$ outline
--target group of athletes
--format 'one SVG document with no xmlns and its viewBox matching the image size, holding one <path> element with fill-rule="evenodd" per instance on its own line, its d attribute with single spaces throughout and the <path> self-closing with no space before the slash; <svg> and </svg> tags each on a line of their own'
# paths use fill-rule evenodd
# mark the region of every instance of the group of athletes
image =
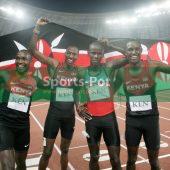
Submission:
<svg viewBox="0 0 170 170">
<path fill-rule="evenodd" d="M 150 60 L 145 61 L 141 60 L 142 47 L 140 43 L 136 41 L 129 41 L 125 50 L 113 46 L 106 40 L 102 40 L 94 42 L 89 45 L 90 66 L 87 68 L 78 68 L 74 64 L 78 57 L 79 51 L 77 47 L 71 45 L 66 49 L 65 56 L 66 58 L 64 64 L 60 64 L 57 60 L 45 56 L 36 49 L 40 27 L 48 22 L 44 17 L 37 21 L 30 45 L 29 51 L 24 50 L 19 51 L 16 56 L 16 70 L 11 71 L 3 70 L 0 71 L 0 86 L 3 91 L 2 100 L 0 104 L 0 169 L 5 170 L 14 170 L 16 165 L 17 170 L 26 170 L 26 159 L 30 141 L 30 127 L 29 114 L 32 96 L 38 86 L 44 87 L 42 81 L 28 73 L 30 63 L 33 56 L 41 62 L 47 65 L 49 72 L 49 76 L 51 80 L 57 80 L 58 84 L 55 86 L 49 86 L 51 93 L 50 104 L 45 122 L 44 133 L 43 152 L 39 164 L 39 170 L 46 170 L 58 132 L 61 131 L 61 141 L 60 148 L 61 152 L 60 163 L 62 170 L 66 170 L 68 165 L 68 153 L 75 126 L 75 109 L 80 117 L 85 120 L 85 126 L 87 134 L 87 141 L 90 153 L 89 170 L 99 170 L 99 151 L 101 136 L 103 135 L 104 140 L 107 147 L 112 169 L 121 170 L 120 151 L 120 136 L 113 101 L 115 93 L 122 84 L 126 98 L 126 123 L 125 136 L 128 154 L 127 163 L 127 170 L 134 170 L 141 138 L 143 136 L 146 145 L 149 162 L 152 170 L 159 170 L 160 168 L 158 157 L 160 145 L 159 114 L 155 91 L 156 84 L 155 79 L 157 72 L 170 73 L 170 66 L 161 62 Z M 105 48 L 109 48 L 120 51 L 125 57 L 117 61 L 113 61 L 102 64 L 101 61 L 104 55 Z M 66 81 L 63 86 L 62 80 Z"/>
</svg>

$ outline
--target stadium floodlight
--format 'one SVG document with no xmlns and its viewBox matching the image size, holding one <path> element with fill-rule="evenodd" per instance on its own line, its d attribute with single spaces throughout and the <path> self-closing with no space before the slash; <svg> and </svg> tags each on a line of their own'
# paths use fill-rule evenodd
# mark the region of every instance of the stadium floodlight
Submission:
<svg viewBox="0 0 170 170">
<path fill-rule="evenodd" d="M 110 20 L 106 20 L 106 24 L 110 24 L 109 25 L 118 23 L 120 21 L 117 19 L 108 19 Z"/>
<path fill-rule="evenodd" d="M 138 18 L 148 18 L 155 17 L 163 15 L 166 15 L 170 13 L 170 0 L 166 0 L 168 1 L 163 1 L 165 2 L 154 4 L 156 3 L 146 6 L 148 7 L 143 7 L 134 11 L 135 17 L 129 16 L 130 17 L 126 16 L 128 17 L 123 17 L 117 16 L 116 18 L 118 19 L 111 19 L 106 21 L 106 23 L 111 25 L 112 24 L 120 24 L 124 25 L 127 24 L 136 23 L 138 20 Z"/>
<path fill-rule="evenodd" d="M 142 15 L 148 13 L 146 14 L 150 13 L 153 13 L 157 11 L 158 9 L 157 5 L 153 4 L 153 5 L 143 8 L 139 9 L 134 12 L 137 14 Z"/>
<path fill-rule="evenodd" d="M 5 11 L 5 9 L 2 5 L 0 8 L 0 10 Z"/>
<path fill-rule="evenodd" d="M 15 16 L 18 18 L 23 18 L 24 16 L 24 14 L 22 10 L 18 9 L 19 10 L 16 10 Z"/>
<path fill-rule="evenodd" d="M 167 13 L 163 12 L 158 11 L 158 12 L 153 13 L 152 16 L 157 16 L 162 15 Z"/>
<path fill-rule="evenodd" d="M 112 24 L 112 20 L 106 20 L 107 25 L 108 24 Z"/>
<path fill-rule="evenodd" d="M 152 5 L 148 7 L 150 8 L 148 9 L 150 12 L 154 12 L 158 10 L 158 6 L 155 4 Z"/>
<path fill-rule="evenodd" d="M 114 24 L 119 23 L 119 19 L 115 19 L 111 22 Z"/>
<path fill-rule="evenodd" d="M 136 23 L 137 22 L 137 18 L 135 17 L 123 17 L 116 19 L 111 19 L 113 20 L 109 19 L 111 20 L 106 20 L 106 23 L 109 24 L 119 24 L 123 25 L 132 23 Z"/>
<path fill-rule="evenodd" d="M 129 21 L 132 23 L 136 23 L 138 19 L 136 18 L 138 17 L 133 17 L 129 18 Z"/>
<path fill-rule="evenodd" d="M 168 0 L 163 3 L 159 4 L 159 8 L 168 9 L 170 8 L 170 0 Z"/>
<path fill-rule="evenodd" d="M 12 6 L 8 6 L 4 7 L 6 6 L 1 6 L 0 9 L 2 11 L 8 15 L 10 16 L 14 16 L 18 18 L 23 18 L 24 17 L 24 13 L 23 10 L 16 8 L 10 7 Z"/>
<path fill-rule="evenodd" d="M 150 5 L 147 7 L 139 9 L 135 11 L 135 15 L 136 13 L 138 17 L 149 17 L 162 15 L 167 14 L 170 8 L 170 0 L 168 0 L 162 3 L 154 4 Z"/>
<path fill-rule="evenodd" d="M 8 14 L 12 15 L 16 12 L 15 11 L 12 7 L 8 6 L 9 7 L 1 7 L 0 9 L 4 12 Z"/>
</svg>

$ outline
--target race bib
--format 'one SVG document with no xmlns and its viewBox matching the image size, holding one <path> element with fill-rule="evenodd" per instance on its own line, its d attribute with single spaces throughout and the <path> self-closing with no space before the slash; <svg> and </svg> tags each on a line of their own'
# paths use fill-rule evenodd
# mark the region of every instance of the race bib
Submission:
<svg viewBox="0 0 170 170">
<path fill-rule="evenodd" d="M 11 109 L 23 112 L 25 112 L 25 114 L 28 110 L 28 109 L 30 102 L 30 97 L 25 96 L 13 93 L 10 93 L 10 94 L 7 107 Z"/>
<path fill-rule="evenodd" d="M 152 109 L 151 96 L 149 95 L 144 95 L 142 96 L 133 96 L 129 97 L 129 99 L 130 107 L 131 111 L 145 111 L 150 110 Z"/>
<path fill-rule="evenodd" d="M 105 86 L 101 86 L 96 85 L 88 87 L 88 92 L 90 100 L 90 101 L 94 101 L 103 99 L 110 98 L 110 95 L 109 88 Z"/>
<path fill-rule="evenodd" d="M 61 101 L 66 102 L 73 102 L 74 101 L 73 94 L 73 89 L 71 88 L 57 87 L 56 90 L 56 101 L 58 101 L 63 102 Z"/>
</svg>

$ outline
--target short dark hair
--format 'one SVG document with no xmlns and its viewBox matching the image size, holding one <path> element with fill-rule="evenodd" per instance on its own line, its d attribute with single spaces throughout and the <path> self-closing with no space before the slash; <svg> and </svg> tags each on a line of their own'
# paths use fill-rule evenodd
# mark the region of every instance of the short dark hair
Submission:
<svg viewBox="0 0 170 170">
<path fill-rule="evenodd" d="M 138 39 L 134 39 L 129 41 L 128 40 L 127 44 L 130 43 L 136 43 L 140 45 L 141 47 L 141 43 Z"/>
<path fill-rule="evenodd" d="M 103 49 L 103 47 L 102 43 L 99 42 L 99 41 L 96 41 L 92 42 L 89 46 L 90 49 L 90 46 L 94 45 L 99 46 Z"/>
<path fill-rule="evenodd" d="M 30 61 L 32 58 L 32 57 L 29 51 L 25 49 L 18 51 L 17 54 L 20 53 L 24 53 L 28 58 Z"/>
<path fill-rule="evenodd" d="M 78 47 L 74 45 L 70 45 L 66 48 L 68 49 L 69 48 L 75 48 L 79 51 Z"/>
</svg>

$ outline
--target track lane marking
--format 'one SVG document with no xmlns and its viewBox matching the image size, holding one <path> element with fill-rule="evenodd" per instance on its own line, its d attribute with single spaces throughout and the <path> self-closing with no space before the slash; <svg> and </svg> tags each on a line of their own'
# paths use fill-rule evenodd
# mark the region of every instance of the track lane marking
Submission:
<svg viewBox="0 0 170 170">
<path fill-rule="evenodd" d="M 149 163 L 149 160 L 148 159 L 144 159 L 146 160 L 136 161 L 136 164 L 147 163 Z M 167 155 L 162 155 L 158 157 L 160 159 L 170 157 L 170 154 L 165 154 Z M 105 169 L 100 169 L 103 170 L 112 170 L 112 168 L 107 168 Z M 128 165 L 124 164 L 122 165 L 120 166 L 122 167 L 126 167 Z"/>
<path fill-rule="evenodd" d="M 30 114 L 33 118 L 42 131 L 45 129 L 43 127 L 37 118 L 35 116 L 31 110 L 30 109 Z M 54 147 L 59 154 L 61 155 L 61 151 L 55 143 L 54 146 Z M 75 169 L 70 162 L 68 162 L 68 166 L 70 169 L 71 170 L 75 170 Z"/>
</svg>

